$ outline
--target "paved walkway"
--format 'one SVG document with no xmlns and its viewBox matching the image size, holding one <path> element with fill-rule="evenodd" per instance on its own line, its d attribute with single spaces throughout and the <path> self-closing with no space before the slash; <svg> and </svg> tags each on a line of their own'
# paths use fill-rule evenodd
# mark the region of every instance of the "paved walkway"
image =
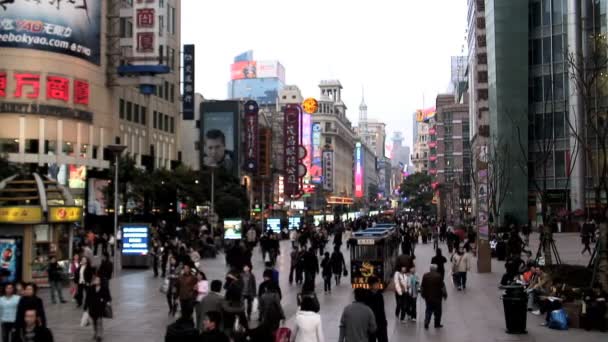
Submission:
<svg viewBox="0 0 608 342">
<path fill-rule="evenodd" d="M 391 342 L 404 341 L 430 341 L 471 342 L 512 341 L 551 342 L 568 340 L 591 342 L 608 341 L 608 334 L 574 329 L 567 331 L 555 331 L 539 326 L 543 318 L 528 315 L 528 335 L 517 336 L 504 333 L 503 311 L 497 284 L 505 265 L 493 260 L 493 274 L 478 274 L 474 271 L 469 273 L 466 292 L 457 292 L 448 281 L 448 299 L 444 304 L 443 330 L 424 330 L 422 324 L 424 304 L 419 298 L 418 307 L 419 322 L 404 324 L 396 323 L 392 313 L 394 309 L 394 296 L 392 292 L 385 293 L 386 308 L 389 319 L 389 336 Z M 105 340 L 114 342 L 163 341 L 166 327 L 172 320 L 167 316 L 168 310 L 164 295 L 159 292 L 160 279 L 154 279 L 150 271 L 124 271 L 120 278 L 112 281 L 112 289 L 115 319 L 104 320 Z M 75 309 L 73 304 L 49 304 L 48 293 L 44 290 L 41 294 L 45 302 L 49 323 L 57 342 L 88 341 L 92 336 L 92 327 L 80 328 L 79 323 L 81 311 Z M 338 336 L 338 326 L 343 307 L 352 301 L 352 291 L 346 281 L 329 295 L 318 291 L 326 341 L 336 341 Z M 293 317 L 296 312 L 296 294 L 300 288 L 288 285 L 289 245 L 287 241 L 281 244 L 282 252 L 279 262 L 281 285 L 284 295 L 283 303 L 287 317 Z M 589 257 L 580 258 L 580 240 L 577 235 L 557 235 L 556 242 L 564 260 L 585 264 Z M 206 273 L 212 279 L 223 279 L 226 270 L 223 256 L 212 260 L 204 259 Z M 420 275 L 427 270 L 433 253 L 430 245 L 417 245 L 417 270 Z M 254 269 L 257 279 L 261 279 L 262 262 L 260 253 L 257 249 L 254 254 Z M 323 289 L 317 276 L 318 289 Z M 538 237 L 532 237 L 533 244 Z"/>
</svg>

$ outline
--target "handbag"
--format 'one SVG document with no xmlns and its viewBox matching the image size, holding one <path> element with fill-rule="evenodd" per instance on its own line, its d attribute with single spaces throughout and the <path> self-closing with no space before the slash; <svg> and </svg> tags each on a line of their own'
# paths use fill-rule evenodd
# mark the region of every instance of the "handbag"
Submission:
<svg viewBox="0 0 608 342">
<path fill-rule="evenodd" d="M 86 311 L 84 311 L 81 317 L 80 324 L 81 327 L 85 327 L 89 325 L 90 323 L 90 317 L 88 312 Z"/>
<path fill-rule="evenodd" d="M 104 309 L 103 316 L 105 318 L 112 319 L 113 317 L 113 311 L 112 306 L 108 303 L 105 307 Z"/>
</svg>

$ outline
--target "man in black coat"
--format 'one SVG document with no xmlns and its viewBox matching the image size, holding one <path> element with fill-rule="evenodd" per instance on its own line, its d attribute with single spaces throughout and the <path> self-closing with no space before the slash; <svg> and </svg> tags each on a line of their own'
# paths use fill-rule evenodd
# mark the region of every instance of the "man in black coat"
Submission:
<svg viewBox="0 0 608 342">
<path fill-rule="evenodd" d="M 376 332 L 370 337 L 370 342 L 388 342 L 387 327 L 387 321 L 384 307 L 385 307 L 383 295 L 381 291 L 381 284 L 378 278 L 373 276 L 368 279 L 371 290 L 368 295 L 367 304 L 370 308 L 374 314 L 376 322 L 377 328 Z"/>
<path fill-rule="evenodd" d="M 319 272 L 319 262 L 313 247 L 312 247 L 305 253 L 303 262 L 304 264 L 304 268 L 305 278 L 304 282 L 312 282 L 314 285 L 316 276 Z"/>
<path fill-rule="evenodd" d="M 38 317 L 36 309 L 28 309 L 24 312 L 24 316 L 22 318 L 24 322 L 24 326 L 18 329 L 13 332 L 10 341 L 17 342 L 27 342 L 31 341 L 36 342 L 53 342 L 53 336 L 49 329 L 44 326 L 40 324 L 40 317 Z"/>
<path fill-rule="evenodd" d="M 196 342 L 201 341 L 198 331 L 192 319 L 192 312 L 191 308 L 186 308 L 186 310 L 182 309 L 181 313 L 181 317 L 167 327 L 165 338 L 165 342 Z"/>
<path fill-rule="evenodd" d="M 442 299 L 448 298 L 444 282 L 441 276 L 437 270 L 437 265 L 431 264 L 430 272 L 424 274 L 421 284 L 421 294 L 426 303 L 426 308 L 424 325 L 425 329 L 428 329 L 431 317 L 434 315 L 435 328 L 442 328 L 441 322 L 442 310 Z"/>
<path fill-rule="evenodd" d="M 52 303 L 56 305 L 56 293 L 61 303 L 66 303 L 63 296 L 62 289 L 61 269 L 59 265 L 55 256 L 52 256 L 49 261 L 47 270 L 48 276 L 48 280 L 50 285 L 51 299 Z"/>
</svg>

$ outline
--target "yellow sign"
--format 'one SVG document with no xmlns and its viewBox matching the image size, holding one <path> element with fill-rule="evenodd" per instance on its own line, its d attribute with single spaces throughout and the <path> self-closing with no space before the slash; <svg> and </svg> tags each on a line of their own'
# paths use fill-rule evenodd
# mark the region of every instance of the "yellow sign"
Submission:
<svg viewBox="0 0 608 342">
<path fill-rule="evenodd" d="M 0 210 L 0 223 L 6 223 L 29 224 L 40 223 L 43 221 L 42 214 L 42 207 L 2 207 Z"/>
<path fill-rule="evenodd" d="M 312 114 L 316 113 L 318 109 L 318 103 L 316 99 L 312 98 L 308 98 L 304 100 L 302 104 L 302 107 L 305 113 Z"/>
<path fill-rule="evenodd" d="M 82 220 L 82 207 L 71 206 L 69 207 L 49 207 L 48 216 L 48 222 L 76 222 Z"/>
</svg>

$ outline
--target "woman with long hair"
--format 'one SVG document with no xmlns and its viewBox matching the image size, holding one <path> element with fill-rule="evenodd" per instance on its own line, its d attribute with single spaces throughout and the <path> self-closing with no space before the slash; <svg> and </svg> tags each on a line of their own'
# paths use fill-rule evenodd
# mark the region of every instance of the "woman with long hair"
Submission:
<svg viewBox="0 0 608 342">
<path fill-rule="evenodd" d="M 166 295 L 167 302 L 169 309 L 169 315 L 173 316 L 176 314 L 177 306 L 177 295 L 178 297 L 177 288 L 177 281 L 179 277 L 180 271 L 176 258 L 172 255 L 171 255 L 167 266 L 166 275 L 167 288 Z"/>
<path fill-rule="evenodd" d="M 77 303 L 77 307 L 81 307 L 83 303 L 83 299 L 86 294 L 85 291 L 88 286 L 90 286 L 94 273 L 93 267 L 90 264 L 88 258 L 83 256 L 80 261 L 80 265 L 77 270 L 75 274 L 74 281 L 77 286 L 77 290 L 75 298 Z"/>
<path fill-rule="evenodd" d="M 106 286 L 102 286 L 100 276 L 94 276 L 92 280 L 91 285 L 87 290 L 87 295 L 84 307 L 84 310 L 87 311 L 93 323 L 94 334 L 93 338 L 97 341 L 101 341 L 103 338 L 103 318 L 106 308 L 111 302 L 111 296 L 109 290 Z"/>
<path fill-rule="evenodd" d="M 308 297 L 302 299 L 300 310 L 295 317 L 295 328 L 292 340 L 296 342 L 324 342 L 324 338 L 323 333 L 321 319 L 320 315 L 314 310 L 314 302 L 312 298 Z"/>
<path fill-rule="evenodd" d="M 20 296 L 15 294 L 15 286 L 12 282 L 5 285 L 4 291 L 4 295 L 0 299 L 0 319 L 2 331 L 2 342 L 9 342 L 9 334 L 14 330 L 15 326 L 17 312 L 17 308 L 20 300 Z"/>
</svg>

